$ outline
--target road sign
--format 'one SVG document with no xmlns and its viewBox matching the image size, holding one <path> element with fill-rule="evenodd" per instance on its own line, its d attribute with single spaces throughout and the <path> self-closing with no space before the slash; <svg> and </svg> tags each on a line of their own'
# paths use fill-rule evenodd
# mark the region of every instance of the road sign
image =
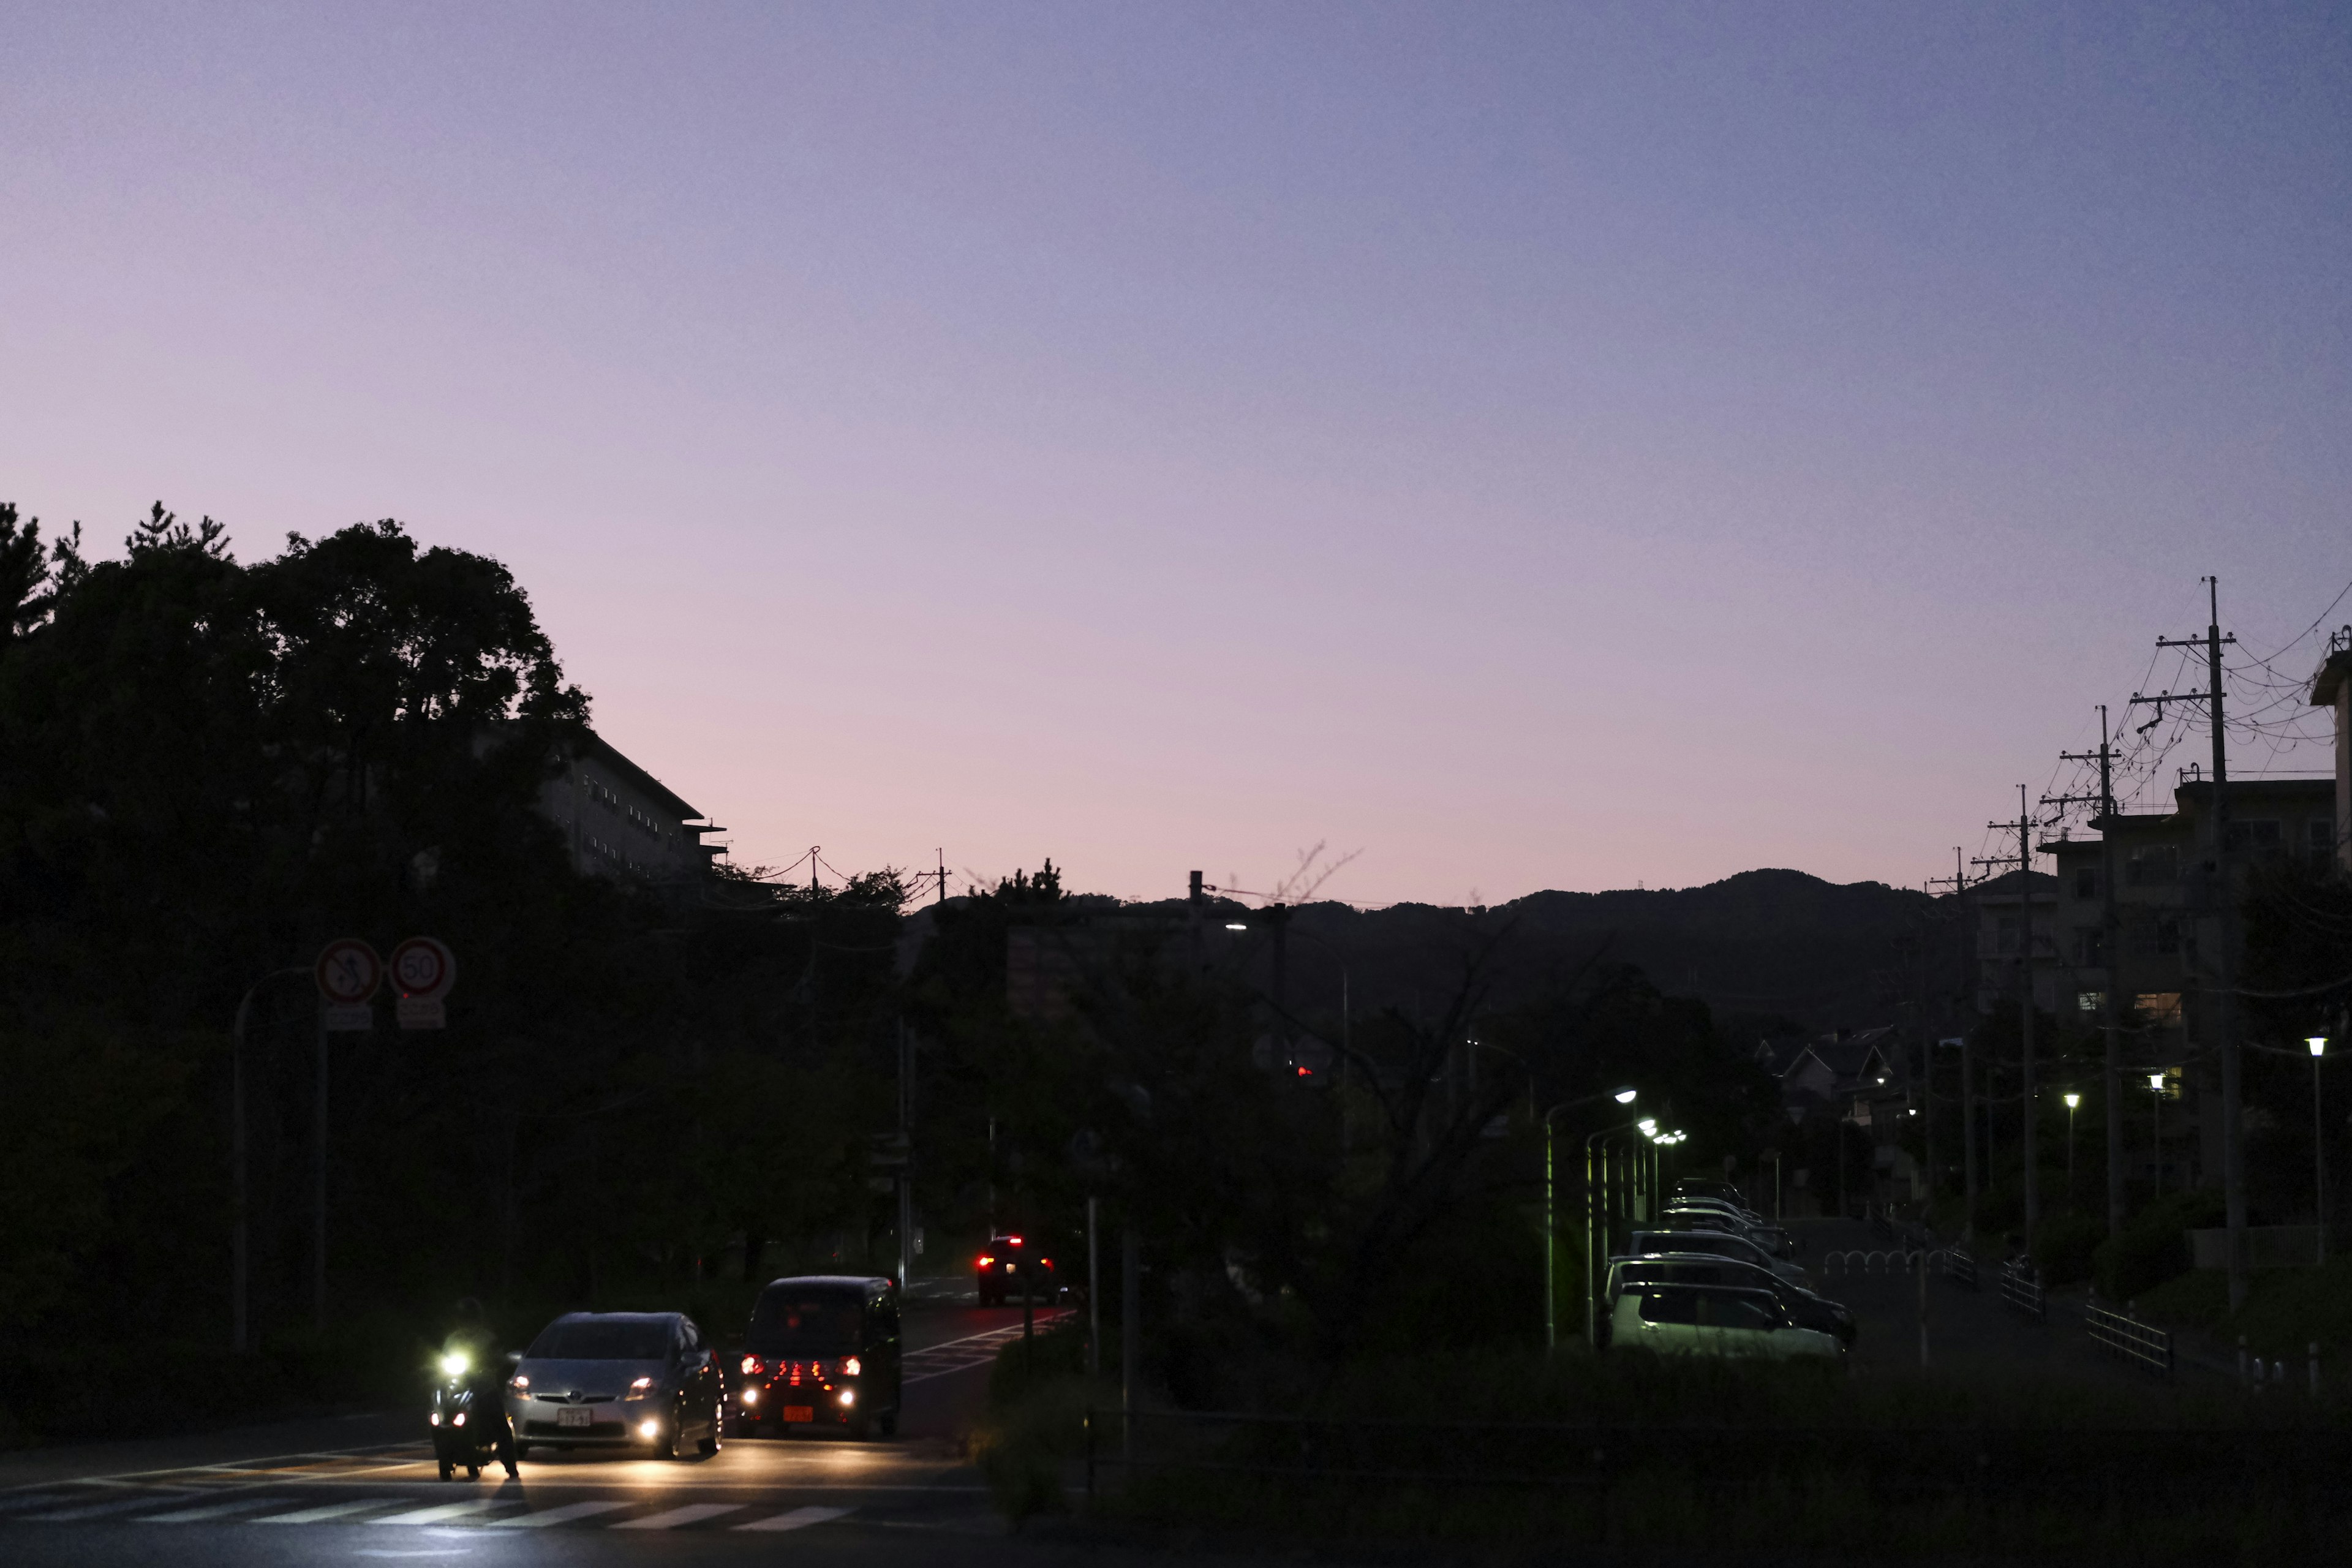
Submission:
<svg viewBox="0 0 2352 1568">
<path fill-rule="evenodd" d="M 395 1010 L 397 1021 L 402 1029 L 439 1028 L 446 1026 L 446 1010 L 443 998 L 455 983 L 456 970 L 454 956 L 446 945 L 430 937 L 413 937 L 401 942 L 392 952 L 390 965 L 392 979 L 398 994 Z"/>
<path fill-rule="evenodd" d="M 363 1031 L 373 1027 L 373 1011 L 368 1003 L 382 981 L 382 963 L 370 944 L 357 939 L 337 939 L 321 951 L 314 967 L 314 977 L 322 1000 L 322 1025 L 328 1030 Z"/>
<path fill-rule="evenodd" d="M 411 937 L 396 946 L 391 956 L 392 979 L 404 998 L 439 999 L 453 986 L 456 975 L 455 957 L 445 944 L 430 937 Z"/>
</svg>

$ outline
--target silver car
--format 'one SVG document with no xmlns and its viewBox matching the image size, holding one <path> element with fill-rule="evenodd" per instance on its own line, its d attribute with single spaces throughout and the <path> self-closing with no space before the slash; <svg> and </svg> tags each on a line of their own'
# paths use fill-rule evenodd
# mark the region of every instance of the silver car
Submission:
<svg viewBox="0 0 2352 1568">
<path fill-rule="evenodd" d="M 505 1393 L 520 1458 L 535 1447 L 625 1447 L 662 1458 L 675 1458 L 688 1440 L 705 1456 L 718 1452 L 721 1435 L 722 1376 L 696 1324 L 680 1313 L 568 1313 L 548 1325 L 518 1360 Z"/>
</svg>

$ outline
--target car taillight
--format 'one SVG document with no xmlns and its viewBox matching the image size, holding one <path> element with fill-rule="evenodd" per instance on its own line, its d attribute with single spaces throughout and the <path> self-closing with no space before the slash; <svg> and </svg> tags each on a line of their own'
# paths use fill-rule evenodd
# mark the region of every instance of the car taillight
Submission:
<svg viewBox="0 0 2352 1568">
<path fill-rule="evenodd" d="M 984 1268 L 992 1266 L 996 1261 L 992 1256 L 982 1255 L 978 1259 L 978 1267 Z"/>
<path fill-rule="evenodd" d="M 746 1355 L 741 1361 L 740 1369 L 742 1373 L 751 1375 L 759 1375 L 764 1373 L 765 1368 L 761 1359 L 756 1356 Z"/>
</svg>

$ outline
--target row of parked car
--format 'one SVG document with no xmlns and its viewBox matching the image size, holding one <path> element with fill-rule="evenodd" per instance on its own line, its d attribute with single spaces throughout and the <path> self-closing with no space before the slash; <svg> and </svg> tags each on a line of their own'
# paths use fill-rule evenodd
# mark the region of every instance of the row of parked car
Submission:
<svg viewBox="0 0 2352 1568">
<path fill-rule="evenodd" d="M 1636 1346 L 1667 1353 L 1704 1353 L 1783 1359 L 1843 1356 L 1853 1344 L 1857 1329 L 1851 1310 L 1812 1290 L 1811 1278 L 1796 1261 L 1797 1240 L 1746 1206 L 1736 1187 L 1695 1179 L 1682 1181 L 1653 1227 L 1633 1231 L 1627 1254 L 1610 1259 L 1598 1338 L 1603 1346 Z"/>
</svg>

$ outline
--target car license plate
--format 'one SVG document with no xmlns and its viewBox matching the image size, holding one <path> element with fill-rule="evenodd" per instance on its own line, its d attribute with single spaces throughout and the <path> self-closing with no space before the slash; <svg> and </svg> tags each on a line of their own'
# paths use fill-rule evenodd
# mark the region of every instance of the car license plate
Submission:
<svg viewBox="0 0 2352 1568">
<path fill-rule="evenodd" d="M 593 1409 L 583 1406 L 566 1406 L 557 1409 L 557 1423 L 560 1427 L 587 1427 L 593 1425 Z"/>
<path fill-rule="evenodd" d="M 808 1423 L 813 1421 L 814 1415 L 813 1406 L 786 1405 L 782 1411 L 782 1419 L 789 1423 Z"/>
</svg>

